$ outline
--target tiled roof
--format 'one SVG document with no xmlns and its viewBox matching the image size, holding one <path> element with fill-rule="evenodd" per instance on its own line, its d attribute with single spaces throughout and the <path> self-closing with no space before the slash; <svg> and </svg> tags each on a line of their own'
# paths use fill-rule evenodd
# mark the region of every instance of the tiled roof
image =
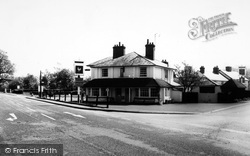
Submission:
<svg viewBox="0 0 250 156">
<path fill-rule="evenodd" d="M 226 88 L 229 89 L 227 88 L 234 89 L 243 89 L 247 87 L 243 85 L 243 84 L 236 80 L 230 79 L 229 81 L 222 85 L 222 88 Z"/>
<path fill-rule="evenodd" d="M 241 77 L 243 77 L 239 74 L 240 73 L 235 71 L 227 72 L 229 71 L 220 70 L 220 74 L 225 75 L 227 77 L 229 78 L 227 79 L 232 79 L 237 80 Z M 242 76 L 246 79 L 244 80 L 249 80 L 244 76 Z"/>
<path fill-rule="evenodd" d="M 211 80 L 216 81 L 226 81 L 224 82 L 228 81 L 225 77 L 220 74 L 215 74 L 211 71 L 212 72 L 205 72 L 205 74 L 204 75 Z"/>
<path fill-rule="evenodd" d="M 220 74 L 215 74 L 211 71 L 207 71 L 203 74 L 199 71 L 198 73 L 200 77 L 204 77 L 205 78 L 209 81 L 205 81 L 205 79 L 204 80 L 202 83 L 202 85 L 221 85 L 227 81 L 229 80 L 227 79 L 223 76 Z"/>
<path fill-rule="evenodd" d="M 142 56 L 135 52 L 131 52 L 123 56 L 113 59 L 112 57 L 108 57 L 90 64 L 87 66 L 93 67 L 91 68 L 106 67 L 111 67 L 128 66 L 159 66 L 167 68 L 171 68 L 166 64 L 161 62 L 162 61 L 152 60 L 148 59 Z"/>
</svg>

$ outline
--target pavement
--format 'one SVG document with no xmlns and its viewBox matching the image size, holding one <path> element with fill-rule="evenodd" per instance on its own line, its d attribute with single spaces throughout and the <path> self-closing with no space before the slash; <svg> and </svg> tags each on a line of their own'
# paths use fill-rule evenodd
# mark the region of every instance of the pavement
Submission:
<svg viewBox="0 0 250 156">
<path fill-rule="evenodd" d="M 197 114 L 212 113 L 225 110 L 230 109 L 241 106 L 242 105 L 250 104 L 250 102 L 248 101 L 243 101 L 235 103 L 190 103 L 186 104 L 182 103 L 167 104 L 161 105 L 132 105 L 134 104 L 128 105 L 123 105 L 119 104 L 119 105 L 114 104 L 110 105 L 102 104 L 98 104 L 97 106 L 94 104 L 87 103 L 83 104 L 65 102 L 61 101 L 57 101 L 48 99 L 43 99 L 35 97 L 25 97 L 29 99 L 30 99 L 44 102 L 62 106 L 70 107 L 79 109 L 92 110 L 100 111 L 113 112 L 133 113 L 137 113 L 158 114 L 190 114 L 188 115 Z"/>
</svg>

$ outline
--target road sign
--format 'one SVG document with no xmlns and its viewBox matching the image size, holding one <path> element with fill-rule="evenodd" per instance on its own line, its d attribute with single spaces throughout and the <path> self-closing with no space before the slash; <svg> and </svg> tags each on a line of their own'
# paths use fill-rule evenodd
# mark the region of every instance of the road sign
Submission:
<svg viewBox="0 0 250 156">
<path fill-rule="evenodd" d="M 84 75 L 84 62 L 82 61 L 75 61 L 74 63 L 74 67 L 75 75 Z"/>
</svg>

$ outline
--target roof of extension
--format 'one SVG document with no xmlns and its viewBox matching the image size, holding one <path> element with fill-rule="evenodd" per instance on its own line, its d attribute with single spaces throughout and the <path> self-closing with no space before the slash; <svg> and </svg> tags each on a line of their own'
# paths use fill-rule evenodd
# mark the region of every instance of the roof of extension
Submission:
<svg viewBox="0 0 250 156">
<path fill-rule="evenodd" d="M 243 89 L 247 87 L 241 83 L 240 82 L 236 80 L 230 79 L 231 80 L 227 80 L 229 81 L 222 85 L 222 88 L 224 89 L 226 89 L 224 88 L 233 90 L 236 89 Z"/>
<path fill-rule="evenodd" d="M 205 77 L 208 81 L 207 82 L 205 81 L 204 80 L 203 85 L 220 85 L 224 84 L 221 82 L 225 82 L 224 83 L 228 81 L 228 79 L 227 79 L 223 76 L 220 74 L 215 74 L 211 71 L 207 71 L 203 74 L 199 72 L 199 74 L 201 77 Z"/>
<path fill-rule="evenodd" d="M 109 67 L 115 67 L 132 66 L 158 66 L 171 69 L 175 69 L 168 66 L 168 65 L 160 61 L 155 60 L 151 60 L 144 57 L 135 52 L 131 52 L 131 53 L 126 54 L 123 56 L 113 59 L 113 57 L 109 57 L 99 60 L 88 65 L 86 65 L 92 68 Z"/>
<path fill-rule="evenodd" d="M 105 78 L 103 79 L 94 79 L 90 81 L 85 84 L 84 83 L 84 87 L 101 87 L 105 88 L 120 87 L 156 87 L 165 88 L 169 88 L 173 87 L 172 85 L 165 81 L 160 79 L 146 78 Z"/>
<path fill-rule="evenodd" d="M 237 80 L 241 77 L 243 77 L 238 73 L 240 72 L 233 71 L 229 72 L 227 71 L 221 70 L 219 71 L 221 75 L 222 74 L 225 78 L 230 79 Z M 244 76 L 243 76 L 245 80 L 249 80 Z"/>
</svg>

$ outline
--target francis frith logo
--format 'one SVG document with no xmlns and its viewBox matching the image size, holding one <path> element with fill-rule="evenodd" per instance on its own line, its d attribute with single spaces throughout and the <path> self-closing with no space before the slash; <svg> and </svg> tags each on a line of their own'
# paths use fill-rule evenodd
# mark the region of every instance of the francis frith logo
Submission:
<svg viewBox="0 0 250 156">
<path fill-rule="evenodd" d="M 195 18 L 191 18 L 193 19 L 189 20 L 189 26 L 191 29 L 188 33 L 189 38 L 193 40 L 203 37 L 207 40 L 211 40 L 223 35 L 231 33 L 235 32 L 234 31 L 234 26 L 237 26 L 237 24 L 231 21 L 229 16 L 231 15 L 230 11 L 229 13 L 225 13 L 206 19 L 205 19 L 201 17 Z"/>
</svg>

